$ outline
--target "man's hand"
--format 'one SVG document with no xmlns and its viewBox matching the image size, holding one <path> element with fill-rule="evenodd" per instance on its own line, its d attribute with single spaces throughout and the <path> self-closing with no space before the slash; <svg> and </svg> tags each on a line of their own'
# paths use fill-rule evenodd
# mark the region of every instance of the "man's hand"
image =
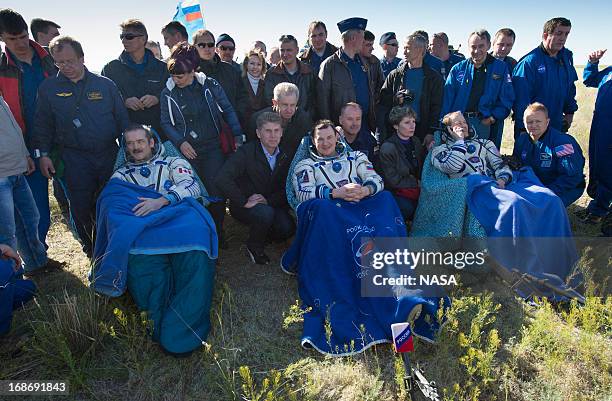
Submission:
<svg viewBox="0 0 612 401">
<path fill-rule="evenodd" d="M 369 187 L 363 186 L 354 183 L 350 183 L 338 188 L 332 189 L 332 195 L 334 199 L 342 199 L 346 201 L 353 202 L 357 202 L 366 197 L 370 195 L 370 191 Z"/>
<path fill-rule="evenodd" d="M 193 148 L 189 143 L 185 141 L 180 146 L 180 150 L 183 155 L 189 159 L 195 159 L 197 156 L 197 154 Z"/>
<path fill-rule="evenodd" d="M 449 127 L 448 130 L 450 134 L 453 139 L 458 140 L 464 139 L 467 134 L 468 134 L 466 130 L 466 132 L 464 132 L 463 128 L 456 126 L 452 127 Z"/>
<path fill-rule="evenodd" d="M 259 194 L 252 194 L 247 200 L 247 201 L 243 207 L 247 208 L 251 208 L 258 204 L 267 204 L 267 201 L 263 195 Z"/>
<path fill-rule="evenodd" d="M 145 107 L 140 99 L 136 97 L 130 97 L 125 100 L 125 106 L 129 109 L 133 110 L 134 111 L 144 110 Z"/>
<path fill-rule="evenodd" d="M 607 50 L 608 49 L 602 49 L 593 52 L 588 55 L 588 60 L 590 64 L 598 63 L 599 61 L 603 56 Z"/>
<path fill-rule="evenodd" d="M 52 161 L 49 157 L 45 156 L 43 156 L 39 159 L 39 163 L 42 175 L 49 179 L 52 179 L 52 175 L 56 172 Z"/>
<path fill-rule="evenodd" d="M 142 201 L 133 208 L 132 210 L 136 216 L 145 216 L 151 212 L 158 210 L 164 206 L 169 204 L 171 202 L 163 196 L 156 199 L 140 197 L 137 198 Z"/>
<path fill-rule="evenodd" d="M 564 114 L 564 116 L 563 117 L 567 124 L 567 126 L 568 130 L 571 126 L 573 121 L 574 114 L 573 113 L 571 114 Z"/>
<path fill-rule="evenodd" d="M 15 262 L 14 271 L 20 270 L 22 262 L 20 257 L 12 248 L 7 245 L 3 244 L 0 244 L 0 248 L 1 258 L 6 260 L 9 259 L 13 260 Z"/>
<path fill-rule="evenodd" d="M 497 184 L 500 189 L 504 189 L 505 188 L 505 184 L 506 184 L 505 180 L 504 180 L 500 178 L 496 180 Z"/>
<path fill-rule="evenodd" d="M 144 95 L 139 99 L 144 108 L 149 108 L 154 106 L 158 104 L 159 103 L 159 99 L 153 95 Z"/>
<path fill-rule="evenodd" d="M 481 120 L 481 123 L 486 126 L 489 126 L 495 123 L 495 121 L 496 121 L 494 117 L 491 116 L 487 118 Z"/>
<path fill-rule="evenodd" d="M 25 175 L 29 175 L 33 173 L 35 170 L 35 164 L 33 160 L 30 156 L 28 156 L 26 157 L 27 163 L 27 171 L 25 174 Z"/>
</svg>

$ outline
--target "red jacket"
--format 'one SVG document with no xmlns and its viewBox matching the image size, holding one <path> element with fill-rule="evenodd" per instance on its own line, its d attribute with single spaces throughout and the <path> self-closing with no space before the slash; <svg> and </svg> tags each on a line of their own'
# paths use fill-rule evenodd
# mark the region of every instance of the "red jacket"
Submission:
<svg viewBox="0 0 612 401">
<path fill-rule="evenodd" d="M 23 98 L 21 76 L 22 72 L 5 48 L 5 50 L 0 59 L 0 92 L 9 106 L 9 107 L 17 122 L 25 134 L 26 130 L 23 110 L 22 96 Z M 41 64 L 45 78 L 51 77 L 56 75 L 57 69 L 51 56 L 36 42 L 30 40 L 30 45 L 41 59 Z"/>
</svg>

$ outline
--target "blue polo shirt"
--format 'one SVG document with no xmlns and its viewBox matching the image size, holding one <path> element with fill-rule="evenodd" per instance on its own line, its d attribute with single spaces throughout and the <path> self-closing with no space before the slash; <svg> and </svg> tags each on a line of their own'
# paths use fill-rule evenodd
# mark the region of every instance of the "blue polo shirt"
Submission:
<svg viewBox="0 0 612 401">
<path fill-rule="evenodd" d="M 343 50 L 342 53 L 341 59 L 346 62 L 351 75 L 356 98 L 356 102 L 360 105 L 365 116 L 369 109 L 369 88 L 368 75 L 362 62 L 359 54 L 356 54 L 353 59 L 349 58 Z M 367 118 L 362 120 L 362 125 L 367 123 Z"/>
<path fill-rule="evenodd" d="M 23 112 L 26 129 L 26 133 L 30 133 L 33 128 L 37 101 L 38 88 L 39 86 L 45 78 L 40 57 L 38 55 L 35 49 L 32 49 L 33 55 L 31 64 L 19 61 L 12 53 L 11 56 L 22 73 L 21 80 L 21 92 L 23 107 Z"/>
</svg>

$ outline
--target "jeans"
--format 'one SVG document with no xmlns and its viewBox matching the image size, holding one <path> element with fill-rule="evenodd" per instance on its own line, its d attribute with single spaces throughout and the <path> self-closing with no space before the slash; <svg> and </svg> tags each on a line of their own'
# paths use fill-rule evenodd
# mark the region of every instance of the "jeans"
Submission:
<svg viewBox="0 0 612 401">
<path fill-rule="evenodd" d="M 263 251 L 265 244 L 267 240 L 280 241 L 286 240 L 295 233 L 296 226 L 294 220 L 289 214 L 287 209 L 281 208 L 275 208 L 271 206 L 263 204 L 258 204 L 251 208 L 240 207 L 230 204 L 230 214 L 239 221 L 249 226 L 249 237 L 247 241 L 247 247 L 252 250 L 259 253 Z"/>
<path fill-rule="evenodd" d="M 32 271 L 45 265 L 47 261 L 46 248 L 40 240 L 38 235 L 39 215 L 32 193 L 24 175 L 0 177 L 0 242 L 8 245 L 18 250 L 24 262 L 25 271 Z"/>
<path fill-rule="evenodd" d="M 35 201 L 39 216 L 40 216 L 38 226 L 38 236 L 41 242 L 46 246 L 46 238 L 50 225 L 50 218 L 49 195 L 48 186 L 49 182 L 47 178 L 42 175 L 39 163 L 39 159 L 34 159 L 36 170 L 31 174 L 25 177 L 31 190 L 34 201 Z"/>
</svg>

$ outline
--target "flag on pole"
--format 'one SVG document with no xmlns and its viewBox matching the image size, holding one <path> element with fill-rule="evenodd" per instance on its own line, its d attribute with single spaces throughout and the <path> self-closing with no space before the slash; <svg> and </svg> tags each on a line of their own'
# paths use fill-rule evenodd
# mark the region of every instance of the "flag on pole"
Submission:
<svg viewBox="0 0 612 401">
<path fill-rule="evenodd" d="M 202 11 L 199 0 L 183 0 L 178 3 L 176 12 L 174 16 L 173 20 L 178 21 L 186 27 L 189 39 L 190 43 L 193 35 L 198 29 L 204 29 L 205 26 Z"/>
</svg>

